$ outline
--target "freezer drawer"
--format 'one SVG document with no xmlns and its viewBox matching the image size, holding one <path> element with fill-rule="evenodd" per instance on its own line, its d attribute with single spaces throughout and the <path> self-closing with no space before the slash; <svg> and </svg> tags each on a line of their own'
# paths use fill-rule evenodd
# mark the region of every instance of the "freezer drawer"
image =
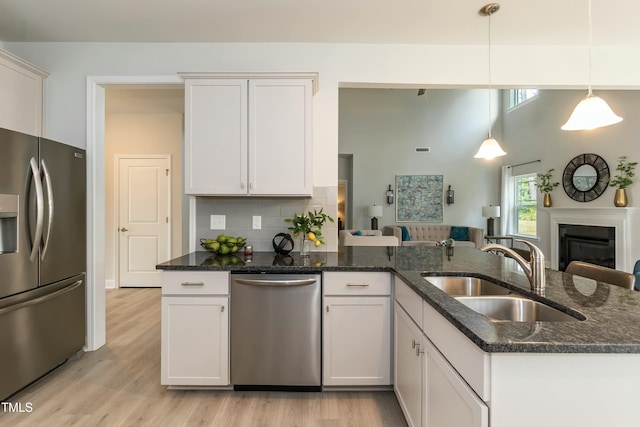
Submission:
<svg viewBox="0 0 640 427">
<path fill-rule="evenodd" d="M 0 400 L 10 396 L 48 372 L 82 349 L 85 344 L 85 276 L 83 274 L 66 280 L 11 297 L 0 300 L 0 371 Z"/>
</svg>

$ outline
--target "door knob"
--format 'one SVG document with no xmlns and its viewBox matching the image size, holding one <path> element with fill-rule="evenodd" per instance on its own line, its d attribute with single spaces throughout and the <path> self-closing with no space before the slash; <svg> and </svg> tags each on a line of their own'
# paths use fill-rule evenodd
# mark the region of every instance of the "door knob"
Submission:
<svg viewBox="0 0 640 427">
<path fill-rule="evenodd" d="M 123 227 L 124 228 L 120 228 L 120 231 L 123 232 L 130 231 L 128 229 Z"/>
</svg>

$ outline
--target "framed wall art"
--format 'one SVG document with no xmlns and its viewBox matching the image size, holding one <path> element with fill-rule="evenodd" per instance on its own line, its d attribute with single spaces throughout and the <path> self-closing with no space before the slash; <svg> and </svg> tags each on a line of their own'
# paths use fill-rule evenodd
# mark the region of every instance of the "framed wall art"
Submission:
<svg viewBox="0 0 640 427">
<path fill-rule="evenodd" d="M 396 175 L 396 222 L 432 222 L 434 223 L 443 222 L 443 175 Z"/>
</svg>

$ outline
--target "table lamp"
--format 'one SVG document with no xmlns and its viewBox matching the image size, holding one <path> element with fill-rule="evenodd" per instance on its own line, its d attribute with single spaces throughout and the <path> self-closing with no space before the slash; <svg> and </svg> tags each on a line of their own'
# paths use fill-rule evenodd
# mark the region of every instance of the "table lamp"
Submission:
<svg viewBox="0 0 640 427">
<path fill-rule="evenodd" d="M 377 230 L 378 228 L 378 219 L 375 217 L 382 217 L 382 214 L 383 210 L 381 205 L 374 205 L 368 207 L 368 215 L 372 217 L 371 222 L 371 229 L 373 230 Z"/>
<path fill-rule="evenodd" d="M 487 236 L 495 236 L 494 223 L 494 218 L 500 218 L 500 206 L 493 206 L 488 206 L 482 207 L 482 216 L 487 218 Z"/>
</svg>

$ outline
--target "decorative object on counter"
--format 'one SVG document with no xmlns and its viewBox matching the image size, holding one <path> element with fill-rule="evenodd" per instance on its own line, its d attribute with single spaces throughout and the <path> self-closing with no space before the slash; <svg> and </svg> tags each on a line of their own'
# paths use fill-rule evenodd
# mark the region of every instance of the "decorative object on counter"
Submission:
<svg viewBox="0 0 640 427">
<path fill-rule="evenodd" d="M 537 180 L 535 185 L 544 195 L 543 207 L 551 207 L 552 205 L 551 195 L 550 194 L 553 189 L 559 185 L 559 182 L 552 182 L 552 172 L 555 170 L 552 168 L 545 173 L 537 173 Z"/>
<path fill-rule="evenodd" d="M 397 202 L 396 205 L 396 222 L 443 222 L 443 175 L 396 175 Z"/>
<path fill-rule="evenodd" d="M 386 192 L 386 201 L 388 205 L 390 205 L 394 203 L 394 191 L 391 186 L 391 184 L 389 184 L 389 187 L 387 191 Z"/>
<path fill-rule="evenodd" d="M 446 201 L 447 205 L 455 204 L 454 203 L 454 189 L 453 191 L 450 184 L 448 187 L 448 189 L 446 192 Z"/>
<path fill-rule="evenodd" d="M 247 240 L 243 237 L 236 237 L 223 235 L 221 234 L 215 239 L 200 239 L 201 246 L 208 251 L 221 255 L 233 254 L 245 246 Z"/>
<path fill-rule="evenodd" d="M 325 243 L 321 230 L 327 220 L 334 222 L 334 219 L 330 216 L 324 213 L 322 207 L 319 211 L 310 212 L 300 215 L 294 214 L 293 218 L 286 218 L 285 221 L 292 223 L 292 226 L 287 228 L 294 233 L 294 236 L 301 236 L 300 249 L 300 256 L 308 256 L 309 254 L 311 243 L 317 247 Z"/>
<path fill-rule="evenodd" d="M 373 230 L 377 230 L 378 228 L 378 221 L 377 217 L 382 217 L 383 212 L 382 207 L 382 206 L 377 205 L 373 205 L 368 207 L 367 211 L 368 215 L 368 216 L 372 217 L 371 220 L 371 229 Z"/>
<path fill-rule="evenodd" d="M 253 254 L 253 246 L 251 245 L 246 245 L 244 249 L 244 255 L 247 256 L 252 256 Z"/>
<path fill-rule="evenodd" d="M 482 207 L 482 216 L 487 218 L 487 235 L 491 236 L 495 236 L 494 227 L 494 218 L 500 218 L 500 206 L 493 206 L 491 205 L 489 206 Z"/>
<path fill-rule="evenodd" d="M 489 125 L 488 130 L 488 138 L 483 141 L 478 151 L 474 157 L 490 160 L 496 157 L 503 156 L 507 154 L 502 148 L 497 140 L 493 138 L 491 133 L 492 121 L 492 100 L 491 59 L 491 15 L 497 12 L 500 7 L 500 3 L 490 3 L 481 8 L 479 12 L 481 16 L 489 16 L 488 33 L 488 90 L 488 99 L 489 103 L 488 114 L 488 121 Z"/>
<path fill-rule="evenodd" d="M 585 153 L 574 157 L 566 166 L 563 173 L 562 183 L 565 193 L 572 199 L 581 202 L 588 202 L 597 199 L 606 189 L 609 182 L 609 168 L 605 160 L 597 154 L 589 153 Z"/>
<path fill-rule="evenodd" d="M 292 238 L 290 234 L 286 233 L 279 233 L 274 236 L 272 241 L 272 245 L 276 253 L 285 255 L 290 253 L 294 247 L 294 243 Z"/>
<path fill-rule="evenodd" d="M 593 95 L 591 86 L 592 52 L 592 13 L 591 0 L 588 1 L 588 60 L 589 64 L 588 69 L 588 92 L 586 98 L 580 101 L 573 111 L 567 122 L 560 129 L 570 131 L 579 130 L 590 130 L 619 123 L 623 119 L 615 114 L 606 102 L 602 98 Z"/>
<path fill-rule="evenodd" d="M 614 205 L 617 207 L 626 207 L 628 203 L 626 192 L 626 188 L 633 183 L 634 170 L 637 165 L 637 162 L 630 162 L 627 160 L 627 156 L 620 156 L 618 159 L 618 164 L 616 168 L 617 174 L 609 182 L 609 186 L 613 187 L 617 187 L 614 199 Z"/>
</svg>

